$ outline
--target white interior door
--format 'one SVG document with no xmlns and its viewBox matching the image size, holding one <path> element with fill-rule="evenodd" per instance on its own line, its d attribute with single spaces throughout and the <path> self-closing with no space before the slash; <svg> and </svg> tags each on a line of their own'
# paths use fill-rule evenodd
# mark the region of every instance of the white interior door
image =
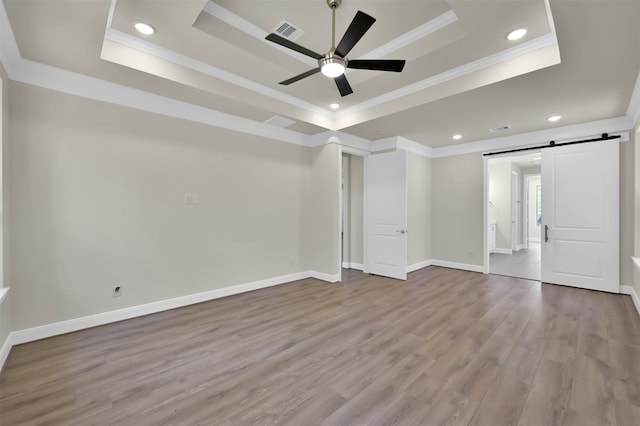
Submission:
<svg viewBox="0 0 640 426">
<path fill-rule="evenodd" d="M 542 150 L 542 281 L 546 282 L 615 293 L 619 292 L 619 147 L 618 141 L 602 141 L 551 148 Z"/>
<path fill-rule="evenodd" d="M 407 153 L 403 151 L 392 152 L 372 155 L 365 157 L 364 166 L 364 208 L 365 212 L 364 229 L 364 272 L 400 279 L 406 280 L 407 252 Z"/>
</svg>

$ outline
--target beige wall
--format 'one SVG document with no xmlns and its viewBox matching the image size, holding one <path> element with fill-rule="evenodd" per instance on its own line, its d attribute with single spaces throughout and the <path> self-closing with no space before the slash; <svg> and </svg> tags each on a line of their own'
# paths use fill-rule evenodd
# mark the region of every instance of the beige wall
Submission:
<svg viewBox="0 0 640 426">
<path fill-rule="evenodd" d="M 407 213 L 408 221 L 407 263 L 409 266 L 432 259 L 431 245 L 431 159 L 413 153 L 409 153 L 408 164 L 408 201 L 407 199 L 408 211 Z"/>
<path fill-rule="evenodd" d="M 120 107 L 11 82 L 10 112 L 11 260 L 12 326 L 15 330 L 307 270 L 310 264 L 327 274 L 336 270 L 324 260 L 338 254 L 326 245 L 337 240 L 337 232 L 316 244 L 308 238 L 307 224 L 321 232 L 335 226 L 329 214 L 337 217 L 337 200 L 325 209 L 318 209 L 311 224 L 302 223 L 303 210 L 312 200 L 316 207 L 328 204 L 331 194 L 323 185 L 334 186 L 337 193 L 338 148 L 334 145 L 314 150 L 313 167 L 315 179 L 311 184 L 311 151 L 307 148 Z M 184 205 L 185 193 L 199 193 L 200 205 Z M 312 259 L 303 258 L 303 240 L 315 247 Z M 327 176 L 325 185 L 317 178 L 329 168 L 336 170 L 335 177 Z M 111 286 L 122 285 L 124 294 L 118 298 L 111 297 Z"/>
<path fill-rule="evenodd" d="M 481 153 L 475 153 L 442 158 L 432 159 L 432 241 L 431 246 L 433 259 L 444 261 L 475 265 L 483 265 L 483 162 Z"/>
<path fill-rule="evenodd" d="M 316 147 L 311 149 L 311 182 L 309 194 L 310 199 L 304 212 L 305 233 L 303 238 L 305 255 L 309 269 L 326 274 L 334 275 L 340 273 L 340 256 L 339 239 L 340 225 L 339 220 L 340 198 L 340 172 L 342 159 L 339 146 L 332 143 Z"/>
</svg>

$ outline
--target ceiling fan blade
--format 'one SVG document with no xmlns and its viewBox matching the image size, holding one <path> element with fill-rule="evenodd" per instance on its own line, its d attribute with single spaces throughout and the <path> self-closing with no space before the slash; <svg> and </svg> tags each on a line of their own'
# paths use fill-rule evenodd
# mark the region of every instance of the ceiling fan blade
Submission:
<svg viewBox="0 0 640 426">
<path fill-rule="evenodd" d="M 342 97 L 346 96 L 352 93 L 353 93 L 353 91 L 349 83 L 344 74 L 334 78 L 335 81 L 339 91 Z"/>
<path fill-rule="evenodd" d="M 361 60 L 349 60 L 347 64 L 347 68 L 359 69 L 372 70 L 382 71 L 401 72 L 403 69 L 406 62 L 405 60 L 368 60 L 365 59 Z"/>
<path fill-rule="evenodd" d="M 265 37 L 267 40 L 288 48 L 310 57 L 311 57 L 317 60 L 322 59 L 324 56 L 308 49 L 293 42 L 274 33 L 271 33 Z"/>
<path fill-rule="evenodd" d="M 336 54 L 344 58 L 352 49 L 373 24 L 377 20 L 363 12 L 358 11 L 335 50 Z"/>
<path fill-rule="evenodd" d="M 319 72 L 320 72 L 321 68 L 319 66 L 318 68 L 312 69 L 289 79 L 281 82 L 278 84 L 284 85 L 288 85 L 315 74 Z"/>
</svg>

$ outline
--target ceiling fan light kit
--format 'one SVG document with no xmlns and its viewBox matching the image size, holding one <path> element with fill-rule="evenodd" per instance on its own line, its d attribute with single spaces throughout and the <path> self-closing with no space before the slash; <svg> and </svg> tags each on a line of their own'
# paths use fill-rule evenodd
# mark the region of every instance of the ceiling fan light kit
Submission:
<svg viewBox="0 0 640 426">
<path fill-rule="evenodd" d="M 396 72 L 401 72 L 406 62 L 405 60 L 384 60 L 376 59 L 348 60 L 347 55 L 374 23 L 376 19 L 359 10 L 336 47 L 335 42 L 335 11 L 340 4 L 342 0 L 327 0 L 327 4 L 332 10 L 332 46 L 329 52 L 323 55 L 308 49 L 274 33 L 267 35 L 266 39 L 277 44 L 318 60 L 318 67 L 281 82 L 282 85 L 288 85 L 319 72 L 326 76 L 334 79 L 340 93 L 344 97 L 354 92 L 344 74 L 346 68 Z"/>
</svg>

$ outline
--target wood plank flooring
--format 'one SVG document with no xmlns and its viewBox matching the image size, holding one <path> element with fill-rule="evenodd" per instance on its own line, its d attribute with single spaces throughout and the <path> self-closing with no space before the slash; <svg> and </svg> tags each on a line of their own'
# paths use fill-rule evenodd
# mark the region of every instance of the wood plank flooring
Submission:
<svg viewBox="0 0 640 426">
<path fill-rule="evenodd" d="M 13 347 L 0 380 L 0 425 L 370 425 L 595 425 L 640 426 L 640 319 L 629 297 L 543 284 L 533 281 L 433 267 L 411 273 L 407 283 L 346 270 L 341 284 L 329 284 L 309 279 Z"/>
</svg>

